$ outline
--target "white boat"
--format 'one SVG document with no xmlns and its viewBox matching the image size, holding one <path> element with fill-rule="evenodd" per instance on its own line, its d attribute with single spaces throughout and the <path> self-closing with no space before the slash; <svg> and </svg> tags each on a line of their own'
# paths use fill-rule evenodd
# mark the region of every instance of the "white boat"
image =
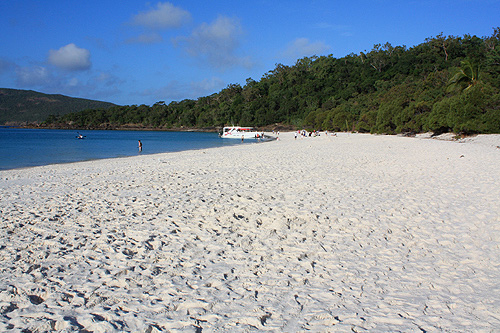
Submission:
<svg viewBox="0 0 500 333">
<path fill-rule="evenodd" d="M 230 127 L 224 127 L 222 132 L 220 136 L 223 138 L 242 139 L 249 139 L 262 138 L 263 136 L 263 132 L 259 132 L 255 130 L 255 129 L 251 127 L 246 127 L 232 126 Z"/>
</svg>

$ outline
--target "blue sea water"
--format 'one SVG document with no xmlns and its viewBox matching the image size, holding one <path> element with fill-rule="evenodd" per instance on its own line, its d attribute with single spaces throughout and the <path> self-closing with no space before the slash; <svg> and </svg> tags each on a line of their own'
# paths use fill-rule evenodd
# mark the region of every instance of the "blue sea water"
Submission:
<svg viewBox="0 0 500 333">
<path fill-rule="evenodd" d="M 217 147 L 255 142 L 255 140 L 247 140 L 243 143 L 239 140 L 221 139 L 217 133 L 154 131 L 89 130 L 82 131 L 68 130 L 24 129 L 0 127 L 0 170 L 20 168 L 61 163 L 65 163 L 107 158 L 121 157 L 139 155 L 138 140 L 142 140 L 143 148 L 141 154 L 151 154 Z M 84 139 L 77 139 L 78 134 L 84 135 Z"/>
</svg>

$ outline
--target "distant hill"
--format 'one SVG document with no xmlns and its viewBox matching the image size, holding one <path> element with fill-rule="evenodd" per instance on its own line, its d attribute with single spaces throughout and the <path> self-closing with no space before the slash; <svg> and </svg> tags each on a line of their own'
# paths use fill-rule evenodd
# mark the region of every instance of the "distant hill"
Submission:
<svg viewBox="0 0 500 333">
<path fill-rule="evenodd" d="M 111 103 L 79 98 L 74 98 L 57 94 L 46 94 L 30 90 L 23 90 L 0 88 L 0 125 L 13 125 L 27 123 L 35 123 L 44 121 L 50 115 L 55 115 L 59 116 L 69 113 L 81 111 L 88 109 L 107 109 L 115 105 Z"/>
</svg>

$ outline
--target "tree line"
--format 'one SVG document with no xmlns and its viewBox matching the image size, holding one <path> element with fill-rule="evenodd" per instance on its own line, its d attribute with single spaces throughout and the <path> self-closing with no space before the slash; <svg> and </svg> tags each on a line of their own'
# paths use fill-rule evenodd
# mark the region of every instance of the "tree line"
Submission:
<svg viewBox="0 0 500 333">
<path fill-rule="evenodd" d="M 160 129 L 197 128 L 213 128 L 230 124 L 261 127 L 276 124 L 288 125 L 295 128 L 336 131 L 352 131 L 393 134 L 431 131 L 435 133 L 453 132 L 465 134 L 484 133 L 500 133 L 500 28 L 494 28 L 492 36 L 482 37 L 468 35 L 460 36 L 445 36 L 441 34 L 413 47 L 393 46 L 389 43 L 375 45 L 371 51 L 336 58 L 331 55 L 325 56 L 304 57 L 291 66 L 280 64 L 262 76 L 259 81 L 248 78 L 245 85 L 231 84 L 217 93 L 194 100 L 189 99 L 167 103 L 160 101 L 151 106 L 142 105 L 114 106 L 108 109 L 92 109 L 60 116 L 50 116 L 45 124 L 79 128 L 102 128 L 130 126 Z"/>
</svg>

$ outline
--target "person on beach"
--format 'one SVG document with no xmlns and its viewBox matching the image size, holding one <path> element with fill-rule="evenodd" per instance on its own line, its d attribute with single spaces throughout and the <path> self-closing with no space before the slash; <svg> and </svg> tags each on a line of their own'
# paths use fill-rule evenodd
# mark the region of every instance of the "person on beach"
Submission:
<svg viewBox="0 0 500 333">
<path fill-rule="evenodd" d="M 142 152 L 142 144 L 141 140 L 138 140 L 138 144 L 139 152 Z"/>
</svg>

